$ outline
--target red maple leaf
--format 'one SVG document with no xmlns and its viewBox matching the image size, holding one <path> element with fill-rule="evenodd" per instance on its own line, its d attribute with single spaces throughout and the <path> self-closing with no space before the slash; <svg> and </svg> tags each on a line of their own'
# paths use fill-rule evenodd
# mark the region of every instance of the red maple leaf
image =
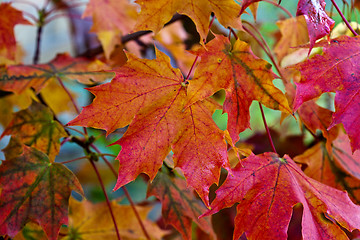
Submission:
<svg viewBox="0 0 360 240">
<path fill-rule="evenodd" d="M 0 3 L 0 23 L 1 21 L 0 30 L 0 53 L 4 54 L 7 58 L 12 59 L 16 58 L 15 57 L 16 45 L 16 41 L 14 33 L 14 29 L 15 25 L 20 24 L 32 24 L 23 18 L 22 12 L 12 7 L 10 3 Z"/>
<path fill-rule="evenodd" d="M 260 59 L 253 54 L 248 44 L 239 40 L 232 46 L 229 40 L 225 36 L 216 35 L 214 40 L 205 45 L 207 49 L 200 49 L 194 53 L 202 58 L 196 70 L 194 78 L 190 82 L 188 89 L 189 101 L 188 105 L 212 95 L 217 91 L 224 88 L 226 92 L 226 97 L 223 108 L 224 112 L 228 113 L 228 130 L 234 142 L 238 141 L 239 137 L 239 133 L 250 127 L 250 119 L 249 108 L 253 100 L 257 100 L 270 108 L 280 110 L 289 113 L 291 113 L 288 103 L 284 94 L 271 83 L 274 79 L 275 75 L 271 70 L 271 65 L 264 60 Z"/>
<path fill-rule="evenodd" d="M 294 102 L 294 112 L 301 106 L 303 102 L 319 97 L 323 92 L 336 92 L 335 101 L 335 112 L 332 117 L 332 122 L 329 127 L 330 128 L 342 122 L 345 129 L 350 138 L 352 149 L 354 151 L 360 148 L 360 82 L 360 71 L 358 67 L 360 60 L 360 37 L 353 37 L 344 36 L 331 40 L 330 44 L 326 41 L 319 42 L 314 46 L 323 47 L 323 55 L 318 55 L 304 62 L 298 64 L 292 67 L 301 72 L 301 81 L 297 84 L 296 94 Z"/>
<path fill-rule="evenodd" d="M 204 216 L 216 213 L 223 208 L 229 207 L 238 202 L 233 239 L 238 239 L 244 232 L 248 239 L 286 239 L 288 226 L 292 215 L 292 208 L 298 203 L 303 204 L 302 231 L 303 239 L 347 239 L 346 235 L 338 225 L 351 231 L 360 227 L 360 207 L 351 202 L 346 192 L 340 191 L 318 182 L 306 176 L 296 164 L 286 154 L 282 159 L 276 153 L 266 153 L 259 155 L 252 155 L 242 161 L 243 167 L 239 164 L 227 178 L 223 185 L 216 192 L 217 196 L 211 204 L 211 209 Z"/>
<path fill-rule="evenodd" d="M 325 11 L 326 4 L 324 0 L 300 0 L 298 4 L 297 11 L 297 16 L 304 15 L 307 23 L 310 41 L 310 51 L 313 46 L 315 41 L 329 34 L 331 30 L 335 23 L 335 21 L 328 17 Z"/>
<path fill-rule="evenodd" d="M 122 149 L 117 158 L 120 162 L 119 175 L 114 191 L 135 179 L 142 172 L 148 174 L 152 180 L 171 149 L 173 150 L 175 166 L 181 168 L 189 184 L 195 189 L 208 205 L 208 188 L 214 183 L 218 183 L 221 167 L 228 168 L 227 151 L 223 133 L 212 120 L 212 114 L 217 105 L 209 100 L 200 101 L 185 109 L 185 104 L 189 101 L 183 76 L 179 70 L 171 67 L 169 59 L 165 54 L 157 51 L 157 60 L 140 59 L 128 53 L 129 61 L 123 66 L 115 70 L 116 75 L 112 82 L 89 89 L 96 97 L 92 104 L 84 108 L 79 116 L 68 124 L 105 129 L 109 133 L 130 123 L 129 128 L 121 139 L 114 143 L 121 145 Z M 198 171 L 199 166 L 202 170 Z"/>
</svg>

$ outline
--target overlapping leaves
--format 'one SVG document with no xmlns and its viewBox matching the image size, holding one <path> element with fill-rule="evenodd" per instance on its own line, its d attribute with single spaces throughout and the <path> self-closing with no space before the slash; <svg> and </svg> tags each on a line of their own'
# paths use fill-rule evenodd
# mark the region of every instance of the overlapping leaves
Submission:
<svg viewBox="0 0 360 240">
<path fill-rule="evenodd" d="M 360 227 L 360 208 L 351 201 L 346 193 L 332 188 L 307 177 L 295 163 L 286 154 L 282 159 L 276 153 L 265 153 L 260 155 L 251 155 L 242 162 L 243 166 L 239 164 L 227 178 L 223 185 L 216 191 L 217 197 L 211 204 L 211 209 L 204 215 L 209 215 L 215 213 L 223 208 L 239 203 L 235 220 L 235 229 L 233 239 L 237 239 L 245 232 L 247 239 L 286 239 L 293 206 L 298 203 L 303 204 L 302 229 L 302 235 L 304 239 L 348 239 L 346 235 L 338 225 L 351 231 Z"/>
<path fill-rule="evenodd" d="M 53 120 L 53 115 L 51 111 L 40 103 L 33 102 L 33 104 L 27 109 L 19 112 L 15 114 L 13 119 L 7 127 L 0 137 L 0 139 L 5 135 L 14 135 L 24 144 L 35 148 L 47 154 L 52 162 L 54 161 L 55 157 L 59 152 L 60 148 L 60 138 L 67 136 L 66 132 L 59 122 Z"/>
<path fill-rule="evenodd" d="M 141 6 L 141 11 L 137 21 L 136 30 L 151 30 L 157 33 L 172 17 L 177 12 L 189 16 L 194 22 L 200 35 L 201 39 L 206 39 L 208 31 L 210 15 L 214 12 L 220 23 L 226 27 L 230 26 L 236 28 L 241 28 L 241 21 L 239 17 L 240 5 L 233 0 L 224 0 L 220 1 L 212 0 L 186 0 L 182 1 L 174 0 L 139 0 L 135 1 Z"/>
<path fill-rule="evenodd" d="M 294 110 L 297 110 L 303 102 L 319 97 L 323 92 L 336 92 L 335 101 L 335 112 L 333 115 L 332 122 L 329 127 L 330 128 L 341 122 L 350 138 L 352 149 L 354 151 L 360 148 L 360 135 L 359 131 L 360 121 L 360 83 L 359 78 L 360 74 L 358 64 L 360 60 L 359 56 L 360 48 L 360 37 L 352 37 L 343 36 L 333 40 L 329 43 L 324 41 L 315 45 L 323 48 L 323 55 L 318 55 L 302 63 L 292 66 L 301 72 L 301 81 L 297 83 L 296 96 L 294 102 Z"/>
<path fill-rule="evenodd" d="M 297 15 L 304 15 L 305 19 L 307 23 L 308 30 L 310 42 L 310 51 L 314 44 L 315 41 L 329 34 L 331 29 L 334 25 L 335 21 L 330 18 L 325 11 L 325 7 L 326 5 L 325 0 L 301 0 L 298 2 Z"/>
<path fill-rule="evenodd" d="M 202 229 L 207 233 L 214 237 L 214 233 L 212 229 L 210 219 L 206 218 L 197 219 L 206 209 L 204 205 L 194 196 L 192 189 L 187 187 L 185 181 L 174 176 L 169 176 L 170 173 L 159 171 L 153 182 L 149 185 L 148 192 L 148 196 L 154 195 L 161 201 L 163 217 L 167 224 L 171 224 L 181 233 L 184 239 L 191 239 L 191 228 L 193 220 Z"/>
<path fill-rule="evenodd" d="M 93 61 L 86 58 L 73 58 L 68 54 L 59 54 L 52 61 L 47 64 L 27 65 L 14 65 L 7 67 L 4 71 L 0 71 L 0 89 L 2 90 L 14 92 L 19 94 L 27 89 L 32 88 L 38 92 L 51 80 L 76 80 L 85 84 L 92 84 L 96 82 L 101 82 L 111 77 L 110 73 L 99 71 L 105 69 L 106 65 L 98 60 Z"/>
<path fill-rule="evenodd" d="M 143 60 L 128 53 L 129 63 L 114 70 L 116 75 L 112 82 L 89 89 L 97 97 L 80 115 L 68 124 L 105 129 L 108 134 L 119 128 L 130 125 L 123 137 L 114 143 L 121 145 L 122 149 L 117 158 L 120 162 L 119 175 L 115 189 L 122 187 L 143 172 L 150 176 L 149 195 L 155 195 L 163 203 L 163 218 L 181 232 L 184 238 L 191 239 L 191 221 L 196 222 L 202 230 L 213 236 L 212 228 L 208 219 L 196 219 L 204 208 L 193 195 L 192 187 L 209 207 L 209 186 L 218 182 L 221 168 L 229 170 L 228 178 L 218 191 L 208 215 L 239 202 L 234 238 L 239 238 L 243 232 L 250 239 L 284 239 L 294 205 L 300 202 L 303 208 L 303 239 L 346 239 L 341 227 L 351 231 L 360 227 L 360 211 L 343 192 L 332 189 L 305 176 L 289 157 L 280 158 L 275 153 L 265 153 L 259 156 L 251 155 L 232 171 L 229 166 L 224 133 L 216 127 L 211 116 L 218 104 L 208 98 L 220 89 L 226 89 L 226 99 L 223 109 L 229 116 L 228 127 L 232 139 L 227 139 L 231 145 L 239 139 L 237 135 L 249 126 L 249 106 L 254 99 L 273 109 L 291 113 L 284 94 L 271 83 L 276 76 L 271 70 L 271 65 L 255 56 L 245 42 L 238 41 L 233 45 L 224 37 L 216 36 L 205 48 L 194 52 L 202 59 L 192 80 L 185 80 L 180 71 L 171 67 L 167 57 L 156 49 L 156 60 Z M 0 167 L 0 234 L 14 235 L 29 221 L 38 222 L 51 240 L 56 238 L 61 224 L 67 224 L 67 203 L 71 190 L 82 191 L 78 181 L 68 169 L 54 162 L 59 146 L 59 138 L 65 136 L 64 130 L 54 121 L 51 112 L 34 102 L 30 109 L 18 112 L 3 134 L 17 135 L 4 151 L 7 159 Z M 330 127 L 342 122 L 350 138 L 353 152 L 359 148 L 359 117 L 358 51 L 358 38 L 342 38 L 315 45 L 324 47 L 324 54 L 296 66 L 304 78 L 298 85 L 295 106 L 303 123 L 315 135 L 318 128 L 327 140 L 327 149 L 320 143 L 304 156 L 314 155 L 328 165 L 313 164 L 314 158 L 303 160 L 308 166 L 305 173 L 336 188 L 344 188 L 358 201 L 358 152 L 351 154 L 348 139 L 342 132 L 336 140 L 338 128 L 328 129 L 331 112 L 316 106 L 314 102 L 303 103 L 328 91 L 336 91 L 336 110 Z M 222 25 L 241 29 L 240 14 L 249 6 L 257 6 L 258 0 L 243 1 L 241 6 L 234 0 L 215 1 L 211 0 L 160 1 L 138 0 L 141 9 L 136 29 L 150 29 L 157 33 L 176 12 L 187 15 L 193 20 L 202 39 L 207 37 L 210 15 L 212 11 Z M 102 81 L 112 74 L 93 72 L 105 68 L 98 62 L 62 54 L 48 64 L 9 66 L 0 73 L 0 89 L 20 94 L 31 88 L 39 93 L 52 78 L 59 82 L 68 79 L 88 84 Z M 108 58 L 119 41 L 119 32 L 129 32 L 133 24 L 134 6 L 127 1 L 90 0 L 85 15 L 94 17 L 93 31 L 97 32 Z M 88 238 L 96 236 L 89 234 L 88 229 L 101 232 L 100 237 L 115 236 L 105 204 L 95 206 L 86 202 L 78 203 L 74 201 L 71 206 L 72 213 L 67 238 L 79 237 L 72 233 Z M 315 41 L 329 33 L 333 22 L 326 14 L 323 0 L 299 1 L 297 14 L 306 18 L 311 48 Z M 280 26 L 283 35 L 276 52 L 280 59 L 292 51 L 287 48 L 306 42 L 308 38 L 288 38 L 298 29 L 305 30 L 301 18 L 286 20 Z M 26 23 L 19 12 L 12 9 L 3 14 L 8 18 L 0 18 L 1 22 L 11 19 L 11 23 L 0 29 L 0 35 L 9 34 L 10 57 L 13 57 L 15 42 L 13 28 L 16 23 Z M 181 180 L 158 170 L 172 149 L 175 165 L 183 171 L 189 187 Z M 142 238 L 143 234 L 126 225 L 120 234 L 125 237 Z M 115 212 L 128 216 L 129 209 L 120 212 L 120 206 L 113 204 Z M 334 165 L 341 173 L 339 179 L 332 176 Z M 155 228 L 151 228 L 155 238 L 163 235 L 163 230 L 158 236 Z M 0 4 L 0 12 L 4 11 L 8 4 Z M 148 209 L 140 212 L 142 219 L 148 213 Z M 0 53 L 5 51 L 0 40 Z M 326 173 L 330 180 L 321 178 Z M 23 147 L 20 141 L 31 147 Z M 96 220 L 104 218 L 101 224 Z"/>
<path fill-rule="evenodd" d="M 302 154 L 294 158 L 294 161 L 305 165 L 305 174 L 312 178 L 329 186 L 342 190 L 346 190 L 350 196 L 356 203 L 360 203 L 360 188 L 359 190 L 360 182 L 360 154 L 358 151 L 353 154 L 351 152 L 350 141 L 347 135 L 340 131 L 338 138 L 333 143 L 329 153 L 324 143 L 319 143 L 306 151 Z"/>
<path fill-rule="evenodd" d="M 220 36 L 215 36 L 217 37 L 206 45 L 207 50 L 203 49 L 195 52 L 202 58 L 196 70 L 194 78 L 190 82 L 188 93 L 190 99 L 188 105 L 212 95 L 217 91 L 224 88 L 226 92 L 226 98 L 223 108 L 224 112 L 228 113 L 228 129 L 232 138 L 236 142 L 239 138 L 238 134 L 250 126 L 249 119 L 250 121 L 249 108 L 253 100 L 257 100 L 269 108 L 280 110 L 284 112 L 291 113 L 288 103 L 285 96 L 279 89 L 274 86 L 272 82 L 276 76 L 271 70 L 271 65 L 253 54 L 248 44 L 239 40 L 232 46 L 227 38 Z"/>
</svg>

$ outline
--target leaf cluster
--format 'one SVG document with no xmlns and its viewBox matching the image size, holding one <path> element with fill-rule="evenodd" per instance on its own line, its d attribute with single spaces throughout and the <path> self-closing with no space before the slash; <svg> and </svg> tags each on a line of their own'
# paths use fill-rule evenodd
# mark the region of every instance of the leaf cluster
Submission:
<svg viewBox="0 0 360 240">
<path fill-rule="evenodd" d="M 41 4 L 36 1 L 14 1 L 0 3 L 0 105 L 1 143 L 6 143 L 0 168 L 0 235 L 7 239 L 271 239 L 354 239 L 360 235 L 360 85 L 358 24 L 347 20 L 354 17 L 359 7 L 358 1 L 345 2 L 343 10 L 332 0 L 330 15 L 324 0 L 299 0 L 293 9 L 285 8 L 283 3 L 270 0 L 182 0 L 90 0 L 86 3 L 75 0 L 48 0 Z M 73 49 L 70 54 L 53 50 L 53 60 L 43 60 L 42 46 L 48 39 L 44 28 L 64 17 L 69 23 Z M 27 24 L 36 34 L 32 62 L 27 62 L 15 28 Z M 146 184 L 146 197 L 134 200 L 134 183 Z M 265 21 L 258 14 L 259 10 L 278 13 L 278 22 Z M 78 104 L 86 99 L 91 103 L 81 109 Z M 339 14 L 340 24 L 334 21 L 333 9 Z"/>
</svg>

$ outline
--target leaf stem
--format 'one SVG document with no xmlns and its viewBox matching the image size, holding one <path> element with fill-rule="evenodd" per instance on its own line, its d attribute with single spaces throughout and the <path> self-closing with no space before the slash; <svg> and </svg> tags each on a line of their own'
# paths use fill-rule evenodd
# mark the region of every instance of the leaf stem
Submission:
<svg viewBox="0 0 360 240">
<path fill-rule="evenodd" d="M 23 15 L 28 17 L 33 21 L 34 21 L 35 24 L 38 20 L 34 15 L 27 12 L 23 12 Z"/>
<path fill-rule="evenodd" d="M 352 28 L 350 24 L 345 17 L 342 12 L 339 8 L 335 1 L 333 0 L 331 0 L 331 1 L 333 5 L 336 9 L 340 15 L 342 19 L 351 32 L 355 35 L 353 36 L 357 36 L 358 35 L 354 29 Z"/>
<path fill-rule="evenodd" d="M 62 13 L 58 13 L 56 14 L 55 14 L 52 16 L 48 18 L 47 19 L 45 23 L 46 23 L 46 24 L 51 22 L 52 21 L 58 19 L 56 18 L 65 17 L 76 19 L 82 20 L 81 19 L 81 15 L 76 14 Z"/>
<path fill-rule="evenodd" d="M 271 53 L 270 47 L 269 47 L 264 38 L 260 32 L 254 25 L 247 21 L 242 21 L 251 27 L 256 33 L 260 38 L 261 39 L 257 39 L 261 41 L 262 46 L 265 51 L 266 48 L 266 52 L 267 54 Z M 248 32 L 249 30 L 248 34 L 251 34 L 249 29 L 245 27 L 247 30 Z M 255 34 L 251 35 L 254 36 L 254 35 Z"/>
<path fill-rule="evenodd" d="M 94 162 L 90 158 L 89 160 L 92 166 L 93 167 L 98 179 L 105 197 L 106 199 L 107 206 L 108 206 L 115 229 L 117 237 L 118 240 L 122 240 L 121 239 L 117 225 L 116 221 L 111 205 L 102 180 L 98 170 Z"/>
<path fill-rule="evenodd" d="M 263 41 L 262 41 L 246 27 L 243 24 L 243 29 L 249 34 L 257 41 L 260 46 L 264 51 L 274 65 L 274 66 L 278 72 L 280 76 L 283 81 L 286 81 L 286 79 L 281 70 L 280 67 L 275 60 L 274 57 L 271 52 L 268 51 L 269 47 L 266 42 L 262 36 L 260 32 L 257 31 L 257 32 Z M 248 24 L 254 28 L 249 22 Z"/>
<path fill-rule="evenodd" d="M 137 219 L 142 230 L 146 238 L 146 239 L 150 240 L 151 239 L 143 223 L 132 199 L 130 195 L 125 186 L 122 186 L 122 188 L 126 197 L 128 200 Z M 116 171 L 110 162 L 106 159 L 105 154 L 102 154 L 101 157 L 103 160 L 107 165 L 115 176 L 115 179 L 117 179 L 118 175 Z M 89 145 L 99 154 L 101 154 L 100 150 L 93 144 Z M 114 156 L 113 154 L 112 156 Z"/>
<path fill-rule="evenodd" d="M 185 79 L 184 78 L 184 82 L 188 82 L 186 81 L 189 80 L 191 74 L 194 68 L 199 57 L 198 55 L 197 55 Z M 213 15 L 211 20 L 209 24 L 208 31 L 210 31 L 211 27 L 212 26 L 215 19 L 215 15 Z M 204 44 L 206 44 L 206 39 L 203 39 Z"/>
<path fill-rule="evenodd" d="M 126 197 L 130 203 L 131 206 L 135 215 L 138 220 L 144 234 L 147 240 L 151 240 L 151 239 L 144 225 L 136 208 L 135 204 L 132 199 L 126 187 L 124 186 L 123 185 L 122 190 L 123 190 Z"/>
<path fill-rule="evenodd" d="M 259 101 L 259 105 L 261 112 L 264 124 L 267 134 L 268 139 L 272 148 L 273 152 L 277 153 L 277 152 L 274 145 L 270 132 L 270 131 L 267 124 L 265 116 L 262 105 Z"/>
<path fill-rule="evenodd" d="M 76 2 L 72 4 L 74 5 L 69 5 L 65 3 L 66 8 L 67 10 L 69 9 L 78 7 L 83 6 L 87 4 L 86 2 L 80 2 L 76 3 Z M 58 10 L 62 10 L 64 8 L 60 9 L 59 9 L 55 6 L 54 8 L 48 11 L 48 14 L 50 14 Z"/>
<path fill-rule="evenodd" d="M 228 27 L 229 31 L 230 30 L 229 34 L 229 38 L 231 37 L 231 33 L 232 35 L 233 33 L 235 40 L 238 40 L 238 36 L 237 36 L 235 31 L 232 29 L 234 28 Z"/>
<path fill-rule="evenodd" d="M 88 159 L 88 156 L 85 156 L 77 158 L 71 160 L 60 162 L 58 163 L 64 164 L 73 162 L 84 159 Z"/>
<path fill-rule="evenodd" d="M 67 126 L 64 127 L 70 130 L 74 131 L 84 136 L 86 135 L 82 132 L 74 128 Z"/>
<path fill-rule="evenodd" d="M 59 83 L 62 87 L 70 99 L 72 103 L 72 104 L 76 111 L 79 116 L 80 112 L 80 111 L 73 97 L 69 91 L 66 87 L 63 82 L 59 76 L 56 76 L 57 79 Z M 86 136 L 87 134 L 87 130 L 84 126 L 83 129 L 84 132 Z"/>
<path fill-rule="evenodd" d="M 261 1 L 269 3 L 275 6 L 276 7 L 277 7 L 282 10 L 291 18 L 295 17 L 285 8 L 280 5 L 280 3 L 277 3 L 270 0 L 263 0 Z"/>
<path fill-rule="evenodd" d="M 197 54 L 196 58 L 195 58 L 193 63 L 187 75 L 185 80 L 184 81 L 185 83 L 188 79 L 189 80 L 191 74 L 194 68 L 199 57 Z"/>
<path fill-rule="evenodd" d="M 73 106 L 75 109 L 78 115 L 79 113 L 80 115 L 80 111 L 73 97 L 69 91 L 65 86 L 63 83 L 63 82 L 59 76 L 56 76 L 57 79 L 59 83 L 64 90 L 67 94 L 71 101 Z"/>
<path fill-rule="evenodd" d="M 40 52 L 41 34 L 42 36 L 43 25 L 40 23 L 38 23 L 37 32 L 36 37 L 35 50 L 33 58 L 33 64 L 37 64 L 39 60 Z"/>
</svg>

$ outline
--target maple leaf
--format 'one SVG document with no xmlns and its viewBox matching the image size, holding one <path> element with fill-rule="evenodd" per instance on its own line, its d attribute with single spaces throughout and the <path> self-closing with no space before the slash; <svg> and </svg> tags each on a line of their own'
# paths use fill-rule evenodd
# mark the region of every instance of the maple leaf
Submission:
<svg viewBox="0 0 360 240">
<path fill-rule="evenodd" d="M 123 33 L 129 33 L 135 24 L 134 17 L 136 17 L 136 5 L 130 4 L 128 0 L 90 0 L 83 14 L 83 17 L 93 17 L 93 25 L 91 31 L 95 32 L 108 31 L 114 31 L 119 30 Z"/>
<path fill-rule="evenodd" d="M 306 43 L 309 41 L 308 32 L 306 22 L 304 16 L 298 16 L 295 18 L 290 18 L 276 22 L 277 27 L 278 26 L 281 33 L 281 37 L 275 46 L 274 51 L 276 55 L 279 62 L 287 55 L 291 53 L 296 51 L 298 49 L 292 48 Z"/>
<path fill-rule="evenodd" d="M 83 17 L 93 17 L 93 25 L 90 31 L 95 32 L 97 35 L 104 49 L 105 53 L 108 59 L 112 51 L 113 51 L 116 44 L 121 44 L 121 40 L 118 35 L 129 33 L 133 28 L 135 24 L 137 16 L 136 5 L 130 4 L 128 0 L 90 0 L 83 14 Z"/>
<path fill-rule="evenodd" d="M 43 152 L 48 155 L 51 162 L 53 162 L 60 149 L 60 138 L 68 136 L 64 129 L 62 125 L 58 122 L 54 120 L 53 115 L 50 109 L 37 102 L 33 102 L 31 106 L 28 109 L 17 112 L 10 123 L 5 129 L 0 138 L 6 135 L 11 135 L 15 136 L 23 143 L 27 145 L 35 148 Z"/>
<path fill-rule="evenodd" d="M 288 103 L 284 94 L 272 84 L 275 75 L 271 70 L 271 65 L 265 61 L 256 57 L 252 52 L 248 44 L 239 40 L 232 46 L 227 38 L 222 36 L 216 35 L 215 39 L 210 42 L 206 45 L 207 50 L 201 49 L 194 53 L 202 57 L 195 73 L 194 79 L 190 81 L 188 89 L 189 101 L 187 106 L 199 100 L 210 96 L 220 89 L 225 89 L 226 93 L 226 97 L 223 108 L 224 112 L 228 113 L 228 130 L 235 143 L 239 138 L 239 133 L 250 127 L 249 118 L 250 120 L 249 108 L 253 100 L 257 100 L 269 108 L 276 109 L 289 113 L 291 113 Z"/>
<path fill-rule="evenodd" d="M 242 3 L 240 13 L 239 13 L 240 15 L 246 11 L 244 10 L 248 7 L 250 7 L 251 10 L 254 16 L 255 21 L 256 19 L 256 13 L 258 6 L 259 2 L 263 0 L 244 0 Z"/>
<path fill-rule="evenodd" d="M 35 221 L 44 229 L 49 239 L 57 239 L 58 234 L 61 224 L 67 224 L 68 200 L 73 189 L 83 195 L 82 187 L 73 173 L 63 165 L 58 163 L 52 163 L 45 154 L 31 147 L 23 146 L 23 153 L 19 156 L 2 162 L 0 166 L 0 186 L 2 189 L 0 199 L 0 235 L 8 234 L 11 237 L 15 236 L 25 225 L 28 221 Z"/>
<path fill-rule="evenodd" d="M 301 75 L 301 81 L 294 83 L 297 85 L 296 94 L 294 102 L 294 111 L 296 111 L 304 102 L 318 97 L 325 92 L 336 92 L 335 101 L 335 112 L 332 118 L 332 122 L 329 127 L 330 128 L 342 122 L 345 129 L 350 138 L 353 152 L 360 148 L 360 135 L 359 131 L 360 121 L 360 91 L 359 70 L 357 66 L 360 59 L 359 55 L 360 51 L 360 37 L 351 38 L 346 35 L 330 41 L 330 45 L 326 40 L 318 43 L 314 46 L 323 47 L 323 55 L 317 55 L 306 61 L 295 65 L 291 67 L 300 71 Z"/>
<path fill-rule="evenodd" d="M 107 67 L 98 60 L 93 61 L 85 58 L 73 58 L 66 54 L 58 54 L 52 61 L 47 64 L 27 65 L 16 65 L 8 67 L 5 72 L 0 72 L 0 89 L 14 92 L 18 94 L 29 88 L 33 88 L 38 92 L 44 87 L 49 80 L 56 80 L 59 78 L 62 80 L 76 80 L 81 83 L 86 84 L 92 84 L 96 82 L 101 82 L 111 77 L 111 73 L 98 71 L 102 70 Z"/>
<path fill-rule="evenodd" d="M 192 234 L 191 227 L 193 221 L 203 230 L 214 237 L 215 235 L 212 229 L 211 223 L 209 218 L 198 218 L 206 209 L 204 205 L 195 197 L 191 188 L 187 188 L 186 183 L 184 180 L 170 176 L 166 173 L 159 171 L 153 182 L 149 186 L 147 196 L 155 196 L 162 202 L 162 215 L 166 223 L 174 226 L 182 235 L 184 239 L 191 239 Z"/>
<path fill-rule="evenodd" d="M 211 12 L 214 12 L 221 25 L 226 27 L 230 26 L 239 29 L 241 28 L 241 21 L 239 17 L 240 7 L 234 0 L 224 0 L 220 1 L 212 0 L 185 0 L 181 1 L 175 0 L 136 0 L 136 3 L 142 7 L 134 30 L 151 30 L 156 33 L 160 31 L 164 24 L 168 22 L 176 12 L 187 15 L 193 20 L 200 35 L 201 39 L 200 43 L 203 43 L 202 39 L 206 39 L 208 33 L 209 23 Z"/>
<path fill-rule="evenodd" d="M 87 200 L 83 200 L 80 202 L 71 197 L 69 203 L 69 223 L 67 227 L 66 237 L 60 238 L 64 240 L 67 239 L 71 240 L 75 239 L 100 240 L 115 239 L 117 238 L 112 218 L 108 206 L 105 202 L 94 204 Z M 124 239 L 146 239 L 133 210 L 131 206 L 120 205 L 115 202 L 111 202 L 111 207 L 115 217 L 120 236 Z M 151 239 L 161 239 L 168 232 L 166 231 L 162 230 L 154 223 L 147 219 L 147 216 L 153 207 L 144 207 L 136 206 L 136 209 L 147 231 L 150 235 Z"/>
<path fill-rule="evenodd" d="M 298 3 L 297 12 L 297 16 L 304 15 L 305 19 L 307 23 L 308 30 L 310 42 L 310 47 L 309 52 L 310 52 L 316 40 L 317 40 L 329 34 L 331 30 L 335 23 L 335 21 L 328 17 L 325 11 L 325 7 L 326 5 L 325 0 L 300 0 Z"/>
<path fill-rule="evenodd" d="M 224 183 L 216 192 L 217 196 L 211 204 L 211 209 L 204 216 L 209 215 L 239 202 L 235 219 L 235 227 L 233 239 L 237 239 L 245 232 L 247 239 L 287 239 L 287 230 L 294 205 L 300 202 L 303 206 L 302 231 L 303 239 L 348 239 L 346 235 L 337 224 L 351 231 L 360 227 L 360 207 L 352 203 L 346 193 L 322 184 L 304 175 L 300 168 L 286 155 L 281 159 L 276 153 L 266 153 L 259 155 L 252 155 L 242 161 L 243 167 L 239 164 L 227 178 Z"/>
<path fill-rule="evenodd" d="M 4 152 L 5 159 L 11 159 L 15 158 L 19 156 L 23 153 L 23 146 L 24 144 L 18 139 L 20 138 L 15 137 L 11 137 L 9 142 L 7 146 L 3 149 L 2 150 L 3 154 Z"/>
<path fill-rule="evenodd" d="M 14 29 L 15 25 L 20 24 L 32 24 L 23 18 L 22 12 L 12 7 L 10 3 L 0 3 L 0 52 L 2 56 L 6 56 L 8 59 L 15 60 L 16 46 L 16 41 L 14 33 Z"/>
<path fill-rule="evenodd" d="M 59 81 L 55 80 L 57 81 L 48 81 L 45 85 L 41 90 L 41 95 L 43 99 L 47 105 L 53 112 L 56 115 L 66 112 L 67 113 L 72 113 L 77 114 L 77 111 L 74 106 L 72 99 L 78 99 L 78 93 L 70 89 L 72 88 L 64 88 Z M 31 95 L 34 95 L 33 91 Z"/>
<path fill-rule="evenodd" d="M 173 150 L 175 166 L 181 168 L 189 184 L 197 191 L 206 204 L 208 201 L 208 188 L 214 183 L 218 182 L 221 167 L 228 168 L 227 151 L 223 133 L 212 120 L 212 114 L 216 106 L 211 100 L 204 100 L 184 109 L 184 105 L 188 101 L 184 79 L 180 71 L 171 67 L 169 59 L 165 54 L 156 50 L 157 60 L 140 59 L 131 54 L 127 55 L 129 60 L 125 65 L 115 70 L 116 76 L 111 82 L 98 86 L 89 89 L 96 97 L 92 104 L 84 108 L 78 117 L 71 121 L 68 125 L 77 125 L 105 129 L 108 134 L 119 128 L 131 124 L 122 138 L 114 143 L 121 145 L 122 149 L 117 158 L 120 162 L 119 174 L 115 190 L 135 179 L 139 174 L 143 172 L 150 176 L 151 181 L 154 177 L 171 148 Z M 197 171 L 199 165 L 203 167 L 202 171 Z"/>
<path fill-rule="evenodd" d="M 359 189 L 360 183 L 360 169 L 359 165 L 360 159 L 360 152 L 351 153 L 350 141 L 347 135 L 340 131 L 338 138 L 334 141 L 330 152 L 325 147 L 323 143 L 319 143 L 306 151 L 302 154 L 293 158 L 296 163 L 307 164 L 304 173 L 310 177 L 327 185 L 335 188 L 347 191 L 352 198 L 358 203 L 360 203 L 360 193 Z"/>
<path fill-rule="evenodd" d="M 16 95 L 18 94 L 10 94 L 6 96 L 0 97 L 0 113 L 1 117 L 0 120 L 0 124 L 4 127 L 5 127 L 9 124 L 12 119 L 12 115 L 14 107 L 15 108 L 20 109 L 24 109 L 28 107 L 32 102 L 32 100 L 28 91 L 24 94 Z"/>
</svg>

